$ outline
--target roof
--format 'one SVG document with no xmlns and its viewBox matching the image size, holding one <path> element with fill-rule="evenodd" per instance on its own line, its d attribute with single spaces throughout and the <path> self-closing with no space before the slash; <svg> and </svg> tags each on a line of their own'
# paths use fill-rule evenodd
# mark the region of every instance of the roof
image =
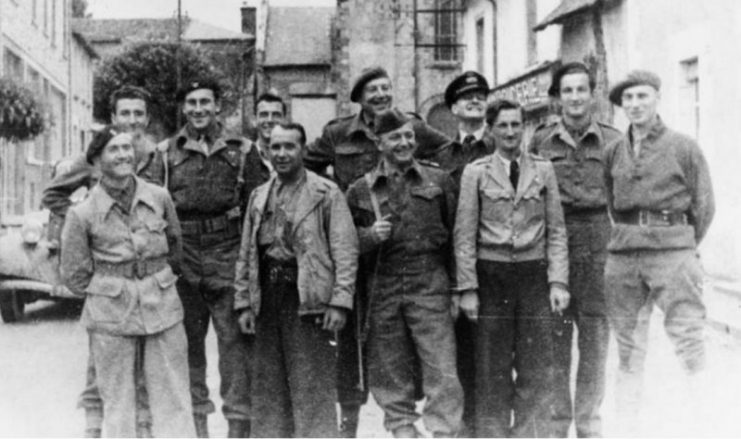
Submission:
<svg viewBox="0 0 741 439">
<path fill-rule="evenodd" d="M 165 41 L 175 41 L 177 37 L 178 24 L 176 18 L 115 19 L 94 19 L 84 18 L 73 20 L 74 29 L 81 34 L 91 43 L 121 43 L 126 40 Z M 185 17 L 183 21 L 183 39 L 187 41 L 232 40 L 246 40 L 255 36 L 236 32 L 214 26 L 196 19 Z"/>
<path fill-rule="evenodd" d="M 562 0 L 558 7 L 553 11 L 542 21 L 534 27 L 535 32 L 545 29 L 548 25 L 563 23 L 568 18 L 574 15 L 592 7 L 597 3 L 597 0 Z"/>
<path fill-rule="evenodd" d="M 95 59 L 99 58 L 98 54 L 88 41 L 85 38 L 81 33 L 73 29 L 71 33 L 74 40 L 78 42 L 80 45 L 86 52 L 90 58 Z"/>
<path fill-rule="evenodd" d="M 332 54 L 330 36 L 332 21 L 336 9 L 332 7 L 269 7 L 267 33 L 264 66 L 313 65 L 331 64 Z"/>
</svg>

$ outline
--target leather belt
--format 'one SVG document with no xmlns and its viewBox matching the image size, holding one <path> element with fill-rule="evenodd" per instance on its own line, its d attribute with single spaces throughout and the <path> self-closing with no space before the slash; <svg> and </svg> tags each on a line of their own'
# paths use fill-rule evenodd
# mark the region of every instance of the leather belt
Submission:
<svg viewBox="0 0 741 439">
<path fill-rule="evenodd" d="M 269 283 L 273 284 L 280 283 L 288 283 L 295 284 L 298 279 L 298 268 L 296 260 L 288 261 L 282 261 L 268 257 L 264 257 L 261 262 L 261 268 L 263 279 Z"/>
<path fill-rule="evenodd" d="M 688 216 L 683 212 L 666 210 L 656 211 L 650 210 L 636 209 L 629 211 L 621 211 L 615 212 L 613 218 L 616 223 L 644 226 L 645 227 L 665 227 L 677 225 L 688 225 Z"/>
<path fill-rule="evenodd" d="M 101 273 L 114 276 L 129 278 L 131 279 L 136 278 L 140 279 L 154 274 L 162 270 L 168 266 L 168 262 L 166 257 L 153 258 L 115 263 L 99 260 L 94 261 L 94 270 Z"/>
<path fill-rule="evenodd" d="M 606 214 L 607 212 L 606 206 L 590 207 L 576 207 L 570 204 L 562 204 L 564 215 L 573 216 L 590 216 Z"/>
<path fill-rule="evenodd" d="M 182 233 L 189 236 L 224 232 L 231 232 L 235 234 L 239 234 L 239 208 L 234 208 L 238 210 L 236 215 L 231 213 L 234 209 L 231 210 L 224 215 L 217 216 L 209 218 L 197 220 L 182 220 L 181 225 Z"/>
</svg>

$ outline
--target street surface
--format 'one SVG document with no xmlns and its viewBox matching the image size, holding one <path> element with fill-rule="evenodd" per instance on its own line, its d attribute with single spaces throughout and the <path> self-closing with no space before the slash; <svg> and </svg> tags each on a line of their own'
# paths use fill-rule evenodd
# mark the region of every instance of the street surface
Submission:
<svg viewBox="0 0 741 439">
<path fill-rule="evenodd" d="M 30 306 L 25 320 L 16 324 L 0 324 L 0 437 L 80 437 L 84 428 L 84 412 L 76 407 L 77 396 L 83 387 L 87 357 L 87 337 L 85 331 L 77 322 L 80 307 L 67 303 L 39 302 Z M 663 330 L 661 313 L 656 311 L 653 317 L 647 371 L 643 434 L 652 437 L 671 437 L 697 435 L 683 425 L 684 420 L 698 420 L 700 414 L 687 414 L 688 400 L 682 396 L 682 373 Z M 703 423 L 702 437 L 741 437 L 741 424 L 738 417 L 741 404 L 741 340 L 729 334 L 708 328 L 707 333 L 709 363 L 708 374 L 710 378 L 705 394 L 711 410 L 700 419 Z M 360 437 L 390 437 L 382 428 L 382 414 L 379 408 L 372 402 L 361 411 Z M 606 436 L 614 431 L 612 391 L 616 367 L 615 344 L 610 347 L 607 382 L 607 394 L 603 409 Z M 208 339 L 209 371 L 208 381 L 212 396 L 219 408 L 216 340 L 212 330 Z M 223 416 L 218 412 L 209 417 L 211 437 L 225 437 L 227 429 Z M 710 305 L 715 304 L 713 292 L 707 296 Z"/>
</svg>

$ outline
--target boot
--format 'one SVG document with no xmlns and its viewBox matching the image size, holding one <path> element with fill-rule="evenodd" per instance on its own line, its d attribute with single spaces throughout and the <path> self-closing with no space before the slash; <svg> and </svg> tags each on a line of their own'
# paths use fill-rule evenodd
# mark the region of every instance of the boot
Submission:
<svg viewBox="0 0 741 439">
<path fill-rule="evenodd" d="M 359 420 L 359 416 L 360 406 L 355 405 L 341 404 L 341 419 L 339 427 L 339 437 L 344 438 L 357 438 L 357 431 Z"/>
<path fill-rule="evenodd" d="M 228 422 L 228 431 L 227 438 L 249 438 L 251 428 L 250 421 L 246 420 L 242 420 L 230 419 Z"/>
<path fill-rule="evenodd" d="M 207 415 L 201 414 L 195 414 L 194 417 L 196 436 L 199 438 L 209 438 L 208 425 L 208 420 Z"/>
</svg>

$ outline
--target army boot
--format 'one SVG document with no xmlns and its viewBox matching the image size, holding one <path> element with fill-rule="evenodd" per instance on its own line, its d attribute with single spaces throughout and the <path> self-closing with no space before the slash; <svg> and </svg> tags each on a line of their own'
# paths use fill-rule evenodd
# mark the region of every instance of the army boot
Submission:
<svg viewBox="0 0 741 439">
<path fill-rule="evenodd" d="M 199 438 L 209 438 L 208 425 L 208 420 L 207 415 L 201 414 L 195 414 L 194 417 L 196 436 Z"/>
<path fill-rule="evenodd" d="M 357 438 L 357 431 L 359 420 L 360 405 L 341 404 L 341 418 L 339 428 L 339 437 L 344 438 Z"/>
<path fill-rule="evenodd" d="M 228 422 L 228 431 L 227 438 L 249 438 L 251 428 L 250 421 L 246 420 L 242 420 L 230 419 Z"/>
</svg>

